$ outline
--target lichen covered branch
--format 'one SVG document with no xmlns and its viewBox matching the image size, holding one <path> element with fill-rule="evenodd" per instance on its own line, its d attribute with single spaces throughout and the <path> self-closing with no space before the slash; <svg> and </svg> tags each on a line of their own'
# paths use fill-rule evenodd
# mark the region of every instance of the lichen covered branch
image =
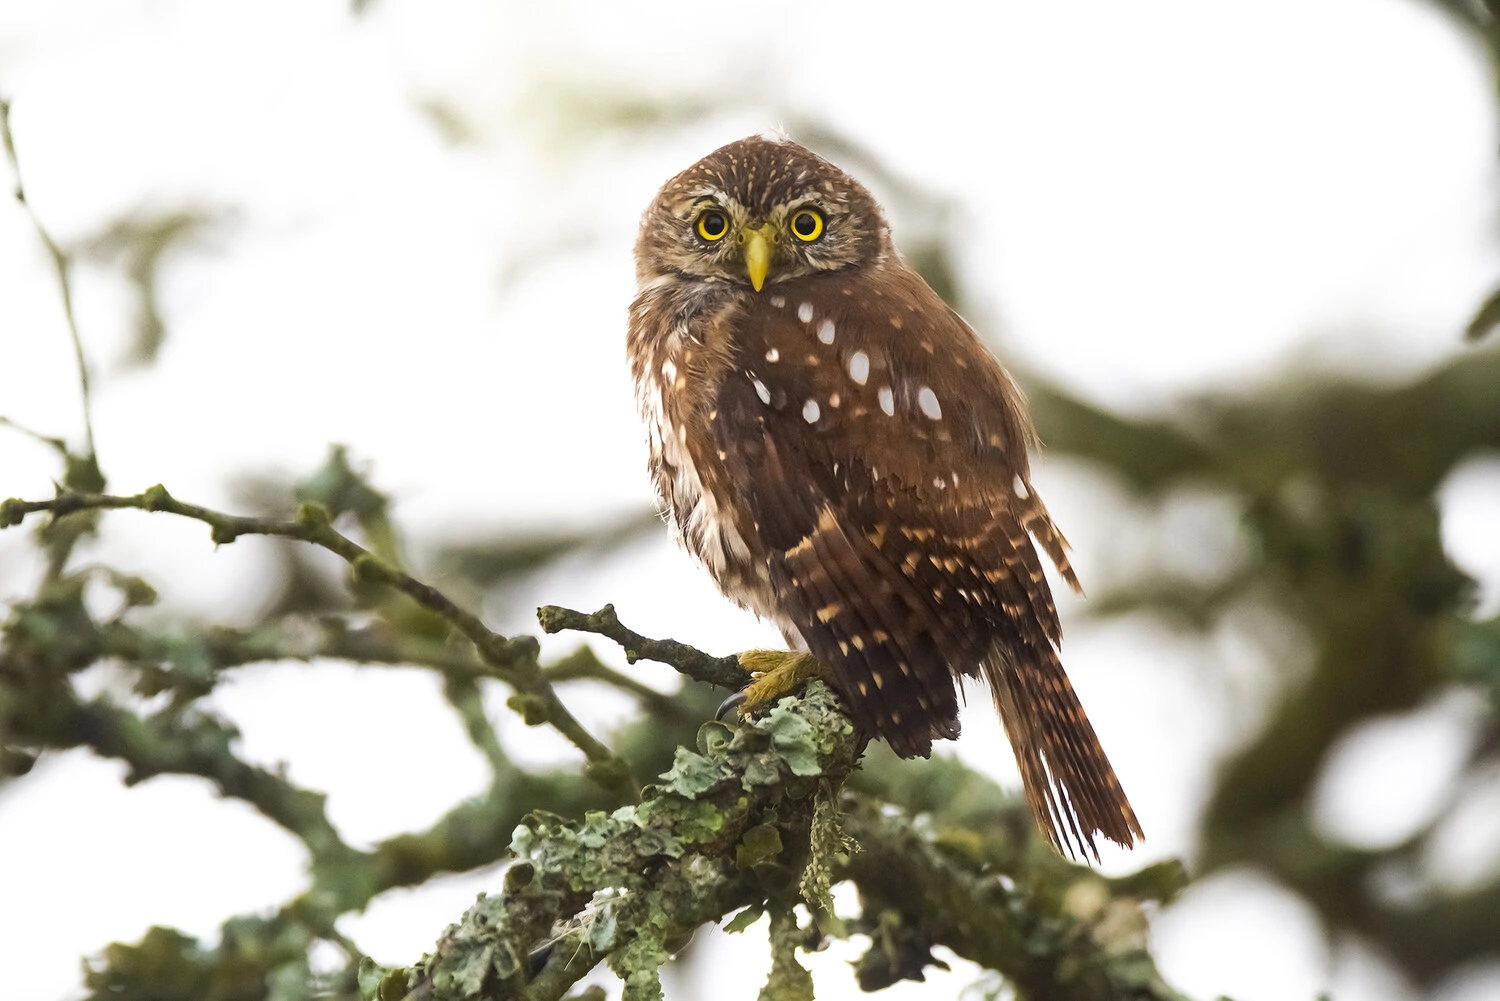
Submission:
<svg viewBox="0 0 1500 1001">
<path fill-rule="evenodd" d="M 642 802 L 608 813 L 589 813 L 581 823 L 535 814 L 517 830 L 512 845 L 518 860 L 505 875 L 503 892 L 480 900 L 416 969 L 391 974 L 438 1001 L 500 997 L 557 999 L 590 968 L 606 958 L 625 983 L 626 999 L 661 998 L 658 968 L 701 925 L 776 893 L 794 902 L 796 884 L 809 865 L 825 864 L 808 850 L 819 797 L 840 786 L 856 765 L 863 744 L 829 689 L 815 682 L 801 700 L 787 700 L 764 717 L 732 730 L 715 723 L 704 726 L 696 752 L 679 747 L 673 767 L 648 788 Z"/>
<path fill-rule="evenodd" d="M 1124 997 L 1181 1001 L 1161 979 L 1145 949 L 1141 899 L 1166 900 L 1184 881 L 1180 869 L 1169 868 L 1111 881 L 1057 858 L 1031 838 L 1005 856 L 941 836 L 942 824 L 883 807 L 880 800 L 842 791 L 855 769 L 864 745 L 830 689 L 815 681 L 801 697 L 784 699 L 769 715 L 732 728 L 706 723 L 696 752 L 680 748 L 672 769 L 647 788 L 643 803 L 573 821 L 538 812 L 521 823 L 511 844 L 517 858 L 495 895 L 482 897 L 415 967 L 381 971 L 367 997 L 470 1001 L 504 998 L 555 1001 L 602 960 L 622 978 L 629 1001 L 661 998 L 659 968 L 702 925 L 742 911 L 726 928 L 739 931 L 764 912 L 772 913 L 773 970 L 764 997 L 810 997 L 811 984 L 795 954 L 830 934 L 868 933 L 872 944 L 857 969 L 863 986 L 876 990 L 940 964 L 930 950 L 940 945 L 999 972 L 1024 998 L 1094 1001 Z M 851 880 L 860 891 L 861 914 L 847 923 L 832 913 L 828 885 Z M 817 916 L 810 926 L 799 926 L 792 912 L 802 902 Z"/>
</svg>

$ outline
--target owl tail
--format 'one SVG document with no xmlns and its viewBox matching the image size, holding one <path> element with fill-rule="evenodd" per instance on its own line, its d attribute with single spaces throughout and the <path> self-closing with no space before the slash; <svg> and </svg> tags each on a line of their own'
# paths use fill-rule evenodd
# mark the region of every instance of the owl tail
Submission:
<svg viewBox="0 0 1500 1001">
<path fill-rule="evenodd" d="M 1027 800 L 1037 823 L 1060 853 L 1076 858 L 1088 855 L 1099 860 L 1096 832 L 1127 849 L 1145 835 L 1055 652 L 1048 646 L 1023 664 L 998 651 L 983 663 L 983 669 L 1022 775 Z"/>
</svg>

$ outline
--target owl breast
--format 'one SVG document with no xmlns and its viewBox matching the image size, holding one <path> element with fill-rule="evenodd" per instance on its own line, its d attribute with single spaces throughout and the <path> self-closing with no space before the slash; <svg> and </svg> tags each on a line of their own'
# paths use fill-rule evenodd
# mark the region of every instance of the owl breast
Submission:
<svg viewBox="0 0 1500 1001">
<path fill-rule="evenodd" d="M 703 565 L 725 596 L 760 616 L 776 623 L 791 641 L 801 640 L 779 612 L 771 586 L 766 553 L 734 523 L 724 458 L 714 452 L 706 427 L 713 418 L 713 402 L 729 345 L 718 321 L 728 304 L 715 302 L 708 289 L 685 295 L 683 288 L 658 289 L 647 287 L 638 297 L 631 311 L 630 353 L 636 398 L 646 428 L 652 481 L 670 530 L 681 546 Z"/>
</svg>

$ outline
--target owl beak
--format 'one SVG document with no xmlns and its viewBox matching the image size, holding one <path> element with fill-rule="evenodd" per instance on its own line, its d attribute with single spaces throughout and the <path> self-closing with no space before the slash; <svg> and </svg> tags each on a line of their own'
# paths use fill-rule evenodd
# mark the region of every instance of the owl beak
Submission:
<svg viewBox="0 0 1500 1001">
<path fill-rule="evenodd" d="M 772 224 L 766 223 L 756 229 L 747 227 L 740 232 L 738 240 L 742 247 L 748 274 L 754 289 L 758 292 L 763 288 L 770 266 L 778 237 Z"/>
</svg>

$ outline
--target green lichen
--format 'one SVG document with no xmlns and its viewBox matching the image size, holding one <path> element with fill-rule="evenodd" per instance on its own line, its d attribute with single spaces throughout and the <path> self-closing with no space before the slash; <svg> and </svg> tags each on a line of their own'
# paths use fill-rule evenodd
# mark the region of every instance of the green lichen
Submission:
<svg viewBox="0 0 1500 1001">
<path fill-rule="evenodd" d="M 857 844 L 843 832 L 833 800 L 832 790 L 821 788 L 815 800 L 812 820 L 809 833 L 809 856 L 799 883 L 799 892 L 808 905 L 821 914 L 833 917 L 833 902 L 831 897 L 832 871 L 837 855 L 859 850 Z"/>
<path fill-rule="evenodd" d="M 803 776 L 820 775 L 819 748 L 814 740 L 811 724 L 790 707 L 788 698 L 770 712 L 765 725 L 766 730 L 771 736 L 773 746 L 782 757 L 793 774 Z"/>
<path fill-rule="evenodd" d="M 779 831 L 775 825 L 770 823 L 763 823 L 750 828 L 745 832 L 736 848 L 736 866 L 742 869 L 748 869 L 761 863 L 773 860 L 782 852 L 783 845 Z"/>
<path fill-rule="evenodd" d="M 577 835 L 579 841 L 584 847 L 598 848 L 607 844 L 612 837 L 617 836 L 622 821 L 601 811 L 591 811 L 586 813 L 584 823 Z"/>
<path fill-rule="evenodd" d="M 765 914 L 764 908 L 759 905 L 752 905 L 743 909 L 722 927 L 724 931 L 731 934 L 741 932 L 749 928 Z"/>
<path fill-rule="evenodd" d="M 772 966 L 766 982 L 758 996 L 759 1001 L 814 1001 L 813 983 L 811 975 L 796 957 L 796 950 L 804 938 L 791 909 L 772 911 L 770 931 Z"/>
<path fill-rule="evenodd" d="M 663 1001 L 659 969 L 667 958 L 665 951 L 638 939 L 629 946 L 610 955 L 610 966 L 623 981 L 622 1001 Z"/>
<path fill-rule="evenodd" d="M 357 984 L 362 1001 L 400 1001 L 406 997 L 414 985 L 410 970 L 403 968 L 388 968 L 381 966 L 368 957 L 362 957 L 357 972 Z"/>
<path fill-rule="evenodd" d="M 672 768 L 661 777 L 665 788 L 692 799 L 711 789 L 726 776 L 726 771 L 722 762 L 717 762 L 683 747 L 677 747 Z"/>
</svg>

